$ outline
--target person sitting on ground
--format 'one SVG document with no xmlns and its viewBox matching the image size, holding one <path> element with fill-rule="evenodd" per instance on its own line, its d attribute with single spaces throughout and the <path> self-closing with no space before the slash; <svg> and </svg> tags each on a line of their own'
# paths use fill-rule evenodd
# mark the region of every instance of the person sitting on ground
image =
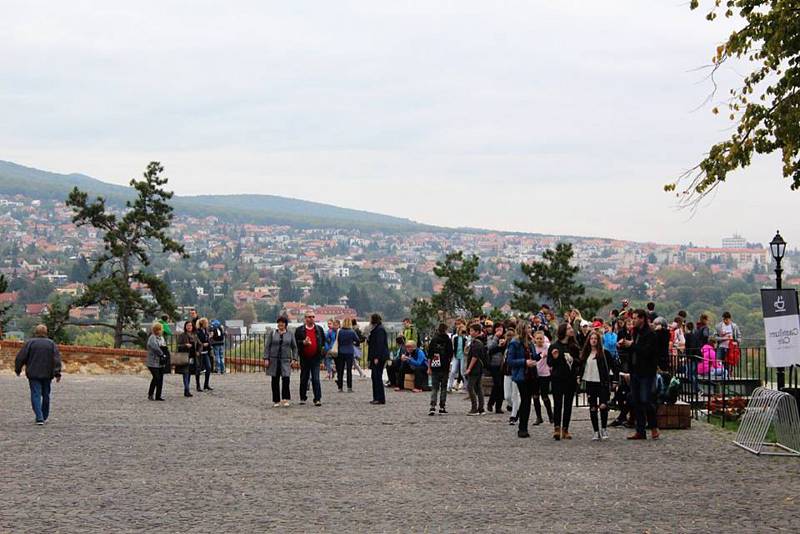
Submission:
<svg viewBox="0 0 800 534">
<path fill-rule="evenodd" d="M 399 368 L 402 361 L 401 356 L 405 354 L 405 345 L 406 341 L 404 337 L 401 335 L 396 337 L 396 349 L 392 352 L 386 365 L 386 369 L 388 380 L 385 386 L 390 387 L 398 387 Z"/>
<path fill-rule="evenodd" d="M 428 368 L 426 355 L 422 349 L 417 347 L 417 344 L 413 341 L 406 341 L 406 354 L 400 357 L 401 361 L 398 380 L 398 386 L 394 391 L 399 391 L 404 389 L 405 374 L 410 373 L 414 374 L 414 385 L 412 392 L 416 393 L 421 392 L 426 389 L 427 375 L 427 368 Z"/>
</svg>

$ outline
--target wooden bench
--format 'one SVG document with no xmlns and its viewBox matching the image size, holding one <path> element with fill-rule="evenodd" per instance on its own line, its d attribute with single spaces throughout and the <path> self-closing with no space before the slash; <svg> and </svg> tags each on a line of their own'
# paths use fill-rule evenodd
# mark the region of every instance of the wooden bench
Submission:
<svg viewBox="0 0 800 534">
<path fill-rule="evenodd" d="M 659 429 L 687 429 L 691 427 L 691 412 L 690 405 L 681 401 L 679 401 L 674 404 L 659 404 L 657 408 L 657 422 Z"/>
<path fill-rule="evenodd" d="M 761 380 L 756 378 L 698 378 L 698 383 L 702 392 L 708 395 L 722 395 L 724 390 L 725 396 L 737 396 L 750 397 L 756 388 L 762 385 Z"/>
</svg>

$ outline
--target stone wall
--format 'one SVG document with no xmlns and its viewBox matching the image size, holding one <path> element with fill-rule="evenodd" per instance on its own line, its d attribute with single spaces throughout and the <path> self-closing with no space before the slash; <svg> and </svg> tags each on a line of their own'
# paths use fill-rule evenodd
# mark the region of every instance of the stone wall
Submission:
<svg viewBox="0 0 800 534">
<path fill-rule="evenodd" d="M 146 350 L 120 349 L 67 345 L 59 345 L 63 365 L 62 372 L 67 373 L 90 374 L 109 374 L 113 373 L 126 374 L 133 374 L 147 372 L 145 364 L 146 356 Z M 2 340 L 0 344 L 0 371 L 13 372 L 15 358 L 24 342 L 12 340 Z"/>
</svg>

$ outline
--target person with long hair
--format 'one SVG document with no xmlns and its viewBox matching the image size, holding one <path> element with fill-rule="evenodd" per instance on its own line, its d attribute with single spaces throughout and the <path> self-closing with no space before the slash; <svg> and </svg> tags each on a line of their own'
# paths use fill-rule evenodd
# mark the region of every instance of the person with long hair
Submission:
<svg viewBox="0 0 800 534">
<path fill-rule="evenodd" d="M 586 341 L 581 351 L 581 364 L 583 368 L 582 378 L 586 384 L 593 435 L 592 440 L 596 441 L 608 439 L 607 425 L 608 421 L 608 410 L 610 377 L 609 358 L 608 352 L 603 348 L 603 341 L 597 329 L 589 333 Z"/>
<path fill-rule="evenodd" d="M 468 339 L 466 327 L 462 319 L 456 320 L 456 331 L 452 338 L 453 348 L 453 358 L 451 364 L 447 387 L 448 392 L 452 392 L 456 383 L 457 379 L 461 380 L 462 384 L 466 384 L 467 379 L 465 373 L 466 365 L 465 356 L 469 339 Z"/>
<path fill-rule="evenodd" d="M 541 408 L 541 402 L 545 406 L 548 417 L 548 423 L 553 424 L 553 413 L 550 399 L 551 385 L 551 376 L 550 368 L 547 362 L 547 355 L 550 344 L 543 331 L 539 330 L 534 333 L 533 340 L 534 347 L 533 349 L 538 357 L 534 357 L 537 362 L 537 376 L 536 387 L 533 392 L 533 403 L 537 418 L 535 425 L 543 423 Z"/>
<path fill-rule="evenodd" d="M 209 325 L 208 319 L 204 317 L 198 320 L 196 331 L 198 340 L 200 344 L 200 351 L 198 357 L 198 361 L 195 368 L 195 373 L 197 389 L 200 392 L 200 375 L 204 372 L 204 383 L 203 390 L 208 391 L 214 390 L 209 384 L 212 369 L 211 356 L 211 337 L 208 329 Z"/>
<path fill-rule="evenodd" d="M 297 360 L 298 348 L 295 336 L 288 332 L 288 317 L 282 316 L 277 319 L 276 330 L 271 331 L 267 338 L 264 349 L 264 357 L 267 376 L 271 376 L 273 407 L 288 407 L 291 401 L 290 388 L 290 381 L 292 361 Z"/>
<path fill-rule="evenodd" d="M 197 359 L 200 349 L 200 344 L 195 333 L 193 321 L 185 321 L 183 331 L 178 338 L 177 345 L 177 352 L 182 353 L 188 353 L 188 363 L 185 365 L 175 365 L 175 373 L 183 375 L 184 397 L 192 397 L 190 390 L 190 373 L 193 368 L 193 365 L 197 366 Z M 198 392 L 199 390 L 199 377 L 198 379 Z"/>
<path fill-rule="evenodd" d="M 508 347 L 508 363 L 512 370 L 512 378 L 517 385 L 520 393 L 520 404 L 518 414 L 518 438 L 529 438 L 528 425 L 531 406 L 531 400 L 536 380 L 536 354 L 531 343 L 529 332 L 530 328 L 528 324 L 522 321 L 517 325 L 515 335 Z"/>
<path fill-rule="evenodd" d="M 152 326 L 150 335 L 147 342 L 147 354 L 146 365 L 152 376 L 148 391 L 148 399 L 152 401 L 164 401 L 162 394 L 164 370 L 164 365 L 166 361 L 166 342 L 163 336 L 163 325 L 159 322 L 155 322 Z"/>
<path fill-rule="evenodd" d="M 337 332 L 338 340 L 338 353 L 335 358 L 336 370 L 336 381 L 339 392 L 343 392 L 343 377 L 346 370 L 347 382 L 347 392 L 353 392 L 353 378 L 352 374 L 353 368 L 355 349 L 356 345 L 360 344 L 360 339 L 357 333 L 352 329 L 353 321 L 349 318 L 345 318 Z"/>
<path fill-rule="evenodd" d="M 505 358 L 503 366 L 504 375 L 504 396 L 507 406 L 507 410 L 510 411 L 509 425 L 516 425 L 518 418 L 518 413 L 520 402 L 520 396 L 519 389 L 513 378 L 512 370 L 508 362 L 508 349 L 505 353 Z M 516 327 L 509 327 L 506 331 L 506 345 L 509 346 L 516 334 Z"/>
<path fill-rule="evenodd" d="M 572 408 L 572 402 L 577 389 L 578 379 L 580 375 L 580 363 L 579 358 L 580 350 L 575 337 L 575 332 L 571 324 L 563 323 L 558 326 L 557 333 L 557 341 L 551 344 L 548 350 L 547 362 L 551 369 L 552 390 L 554 399 L 554 430 L 553 437 L 556 441 L 563 439 L 568 440 L 572 438 L 569 430 Z"/>
<path fill-rule="evenodd" d="M 496 414 L 502 414 L 503 390 L 503 374 L 502 367 L 506 350 L 506 339 L 504 333 L 505 328 L 503 323 L 499 323 L 494 326 L 493 335 L 489 336 L 487 340 L 487 349 L 489 362 L 488 369 L 492 379 L 492 387 L 487 404 L 487 409 L 490 413 L 494 410 Z"/>
</svg>

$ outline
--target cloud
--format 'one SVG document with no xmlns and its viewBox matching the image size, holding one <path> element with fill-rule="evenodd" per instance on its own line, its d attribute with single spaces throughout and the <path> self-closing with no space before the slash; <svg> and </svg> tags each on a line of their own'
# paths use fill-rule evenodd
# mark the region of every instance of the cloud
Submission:
<svg viewBox="0 0 800 534">
<path fill-rule="evenodd" d="M 148 160 L 161 159 L 179 193 L 224 192 L 275 193 L 404 216 L 436 224 L 616 237 L 669 242 L 715 242 L 736 230 L 751 240 L 767 241 L 777 225 L 800 236 L 799 226 L 790 219 L 793 199 L 774 159 L 734 177 L 692 220 L 674 210 L 674 198 L 660 191 L 663 184 L 696 162 L 712 142 L 725 136 L 730 125 L 705 109 L 692 113 L 712 88 L 694 68 L 703 65 L 730 26 L 708 24 L 700 13 L 669 1 L 622 3 L 518 1 L 363 2 L 232 2 L 170 2 L 38 4 L 12 1 L 0 23 L 0 66 L 4 73 L 4 91 L 0 96 L 0 142 L 2 158 L 61 172 L 82 172 L 121 183 L 139 174 Z M 723 71 L 721 83 L 736 83 L 737 72 Z"/>
</svg>

